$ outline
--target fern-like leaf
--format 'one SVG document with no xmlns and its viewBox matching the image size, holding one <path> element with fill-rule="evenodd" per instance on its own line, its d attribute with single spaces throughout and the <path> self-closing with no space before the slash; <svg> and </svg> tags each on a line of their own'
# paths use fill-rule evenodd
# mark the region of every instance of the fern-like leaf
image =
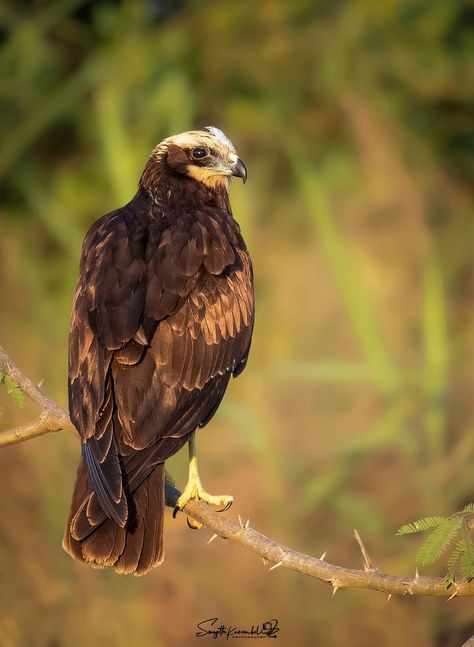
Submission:
<svg viewBox="0 0 474 647">
<path fill-rule="evenodd" d="M 434 563 L 446 549 L 458 531 L 462 523 L 462 517 L 453 516 L 446 519 L 431 532 L 419 550 L 417 556 L 416 560 L 419 565 L 428 565 Z"/>
<path fill-rule="evenodd" d="M 448 570 L 455 572 L 456 564 L 464 550 L 464 544 L 462 540 L 457 542 L 447 561 Z"/>
<path fill-rule="evenodd" d="M 469 580 L 474 577 L 474 543 L 471 538 L 467 524 L 463 521 L 461 536 L 464 550 L 460 560 L 460 568 L 461 574 L 464 579 Z"/>
<path fill-rule="evenodd" d="M 453 585 L 459 576 L 468 581 L 474 580 L 474 540 L 471 529 L 474 525 L 474 503 L 470 503 L 461 510 L 447 517 L 438 516 L 428 517 L 406 524 L 397 531 L 397 535 L 404 535 L 431 530 L 418 552 L 416 560 L 419 565 L 429 565 L 438 560 L 458 534 L 457 541 L 447 558 L 447 571 L 443 581 L 447 588 Z"/>
<path fill-rule="evenodd" d="M 446 587 L 448 588 L 455 583 L 456 576 L 456 572 L 458 565 L 460 559 L 464 551 L 464 544 L 462 541 L 458 541 L 447 561 L 447 572 L 445 577 L 443 581 Z"/>
<path fill-rule="evenodd" d="M 432 528 L 438 527 L 446 521 L 447 521 L 447 517 L 437 516 L 428 517 L 422 518 L 414 522 L 406 524 L 401 527 L 397 530 L 397 535 L 403 535 L 416 533 L 428 530 Z"/>
</svg>

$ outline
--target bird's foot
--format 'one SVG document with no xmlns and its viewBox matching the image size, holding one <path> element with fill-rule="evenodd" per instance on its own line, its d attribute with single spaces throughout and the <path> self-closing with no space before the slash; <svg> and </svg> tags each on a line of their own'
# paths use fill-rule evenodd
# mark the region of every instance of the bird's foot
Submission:
<svg viewBox="0 0 474 647">
<path fill-rule="evenodd" d="M 189 479 L 187 484 L 183 492 L 176 503 L 173 514 L 174 518 L 178 511 L 182 510 L 191 499 L 195 499 L 220 508 L 219 512 L 229 509 L 233 502 L 233 497 L 230 495 L 211 495 L 202 486 L 197 470 L 190 470 Z M 194 529 L 198 529 L 203 526 L 201 523 L 188 517 L 188 525 Z"/>
</svg>

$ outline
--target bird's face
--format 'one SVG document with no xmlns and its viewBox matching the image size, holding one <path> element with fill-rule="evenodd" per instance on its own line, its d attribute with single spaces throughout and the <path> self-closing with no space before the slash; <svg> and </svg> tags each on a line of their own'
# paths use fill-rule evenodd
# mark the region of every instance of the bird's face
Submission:
<svg viewBox="0 0 474 647">
<path fill-rule="evenodd" d="M 208 127 L 201 131 L 191 131 L 170 137 L 163 141 L 157 148 L 161 158 L 174 172 L 188 176 L 210 188 L 214 188 L 227 185 L 232 176 L 239 177 L 245 182 L 247 177 L 247 172 L 244 163 L 238 158 L 234 146 L 220 130 L 214 127 Z"/>
</svg>

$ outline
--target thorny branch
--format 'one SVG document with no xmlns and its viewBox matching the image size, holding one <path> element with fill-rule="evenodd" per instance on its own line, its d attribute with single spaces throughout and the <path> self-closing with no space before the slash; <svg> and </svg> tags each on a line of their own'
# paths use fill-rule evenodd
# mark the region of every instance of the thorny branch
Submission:
<svg viewBox="0 0 474 647">
<path fill-rule="evenodd" d="M 11 428 L 0 432 L 0 447 L 18 443 L 47 433 L 65 430 L 76 431 L 69 418 L 68 414 L 44 393 L 41 388 L 30 380 L 14 363 L 2 347 L 0 345 L 0 368 L 4 374 L 9 375 L 25 394 L 40 407 L 41 412 L 38 418 L 29 423 Z"/>
<path fill-rule="evenodd" d="M 331 564 L 325 561 L 325 554 L 318 558 L 298 552 L 271 539 L 251 528 L 248 521 L 244 524 L 241 520 L 237 522 L 217 513 L 206 504 L 192 499 L 184 508 L 185 513 L 194 518 L 214 533 L 208 543 L 218 537 L 240 545 L 262 558 L 264 565 L 271 564 L 269 571 L 282 567 L 305 574 L 330 584 L 334 594 L 338 589 L 353 588 L 374 590 L 388 594 L 388 600 L 393 595 L 427 595 L 449 598 L 474 595 L 474 583 L 462 582 L 447 589 L 441 578 L 415 575 L 408 577 L 395 576 L 384 573 L 373 567 L 365 547 L 358 533 L 353 531 L 363 557 L 364 570 L 351 569 Z M 38 418 L 29 424 L 0 431 L 0 446 L 15 444 L 43 434 L 64 429 L 75 431 L 67 413 L 54 402 L 17 367 L 0 345 L 0 368 L 15 381 L 18 385 L 42 410 Z M 171 483 L 167 482 L 166 495 L 166 502 L 168 506 L 174 507 L 180 493 Z"/>
</svg>

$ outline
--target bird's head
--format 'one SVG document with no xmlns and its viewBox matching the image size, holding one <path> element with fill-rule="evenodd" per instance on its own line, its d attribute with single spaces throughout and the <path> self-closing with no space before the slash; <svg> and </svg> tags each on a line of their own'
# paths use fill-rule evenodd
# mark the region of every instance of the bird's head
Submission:
<svg viewBox="0 0 474 647">
<path fill-rule="evenodd" d="M 141 181 L 149 182 L 153 180 L 154 170 L 163 169 L 172 173 L 189 177 L 211 189 L 227 186 L 232 176 L 239 177 L 245 182 L 247 177 L 247 171 L 244 163 L 237 156 L 234 145 L 219 129 L 211 126 L 199 131 L 191 131 L 172 136 L 164 140 L 153 150 Z"/>
</svg>

